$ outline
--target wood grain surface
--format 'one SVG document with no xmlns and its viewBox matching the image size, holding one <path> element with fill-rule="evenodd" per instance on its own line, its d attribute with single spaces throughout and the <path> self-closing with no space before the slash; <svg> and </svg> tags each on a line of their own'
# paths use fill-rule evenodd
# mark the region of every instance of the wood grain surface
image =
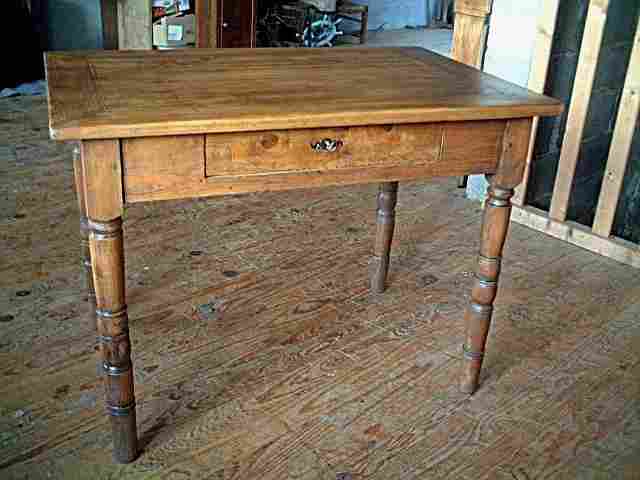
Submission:
<svg viewBox="0 0 640 480">
<path fill-rule="evenodd" d="M 0 479 L 278 479 L 444 479 L 483 480 L 568 479 L 636 479 L 640 468 L 640 351 L 640 272 L 516 224 L 511 225 L 480 391 L 470 398 L 459 393 L 456 382 L 463 329 L 464 293 L 472 287 L 481 219 L 480 206 L 464 199 L 452 181 L 403 183 L 399 195 L 388 288 L 384 295 L 369 294 L 367 264 L 375 234 L 375 185 L 133 205 L 126 208 L 124 226 L 130 327 L 134 350 L 141 458 L 128 466 L 113 465 L 110 458 L 111 442 L 95 369 L 95 329 L 78 297 L 84 282 L 78 252 L 77 206 L 73 190 L 71 145 L 49 141 L 44 97 L 19 97 L 0 101 L 1 228 L 0 290 Z"/>
<path fill-rule="evenodd" d="M 562 108 L 560 103 L 420 48 L 351 48 L 341 49 L 199 49 L 174 51 L 78 52 L 48 53 L 46 58 L 49 92 L 51 137 L 57 139 L 116 138 L 201 133 L 217 133 L 281 129 L 314 128 L 488 119 L 499 119 L 558 114 Z"/>
</svg>

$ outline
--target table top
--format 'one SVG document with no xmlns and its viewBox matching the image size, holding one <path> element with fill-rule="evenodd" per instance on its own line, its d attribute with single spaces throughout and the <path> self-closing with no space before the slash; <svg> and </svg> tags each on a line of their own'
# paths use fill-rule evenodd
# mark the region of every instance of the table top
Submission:
<svg viewBox="0 0 640 480">
<path fill-rule="evenodd" d="M 332 49 L 191 49 L 164 51 L 122 51 L 54 52 L 46 55 L 51 137 L 59 140 L 140 137 L 148 136 L 392 124 L 514 118 L 555 115 L 562 111 L 562 104 L 557 100 L 540 95 L 421 48 L 336 48 Z"/>
</svg>

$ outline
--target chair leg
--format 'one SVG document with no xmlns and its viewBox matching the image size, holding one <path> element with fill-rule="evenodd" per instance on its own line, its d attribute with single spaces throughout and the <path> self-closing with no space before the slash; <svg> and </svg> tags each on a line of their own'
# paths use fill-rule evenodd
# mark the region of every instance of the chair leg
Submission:
<svg viewBox="0 0 640 480">
<path fill-rule="evenodd" d="M 372 290 L 377 293 L 382 293 L 385 289 L 385 284 L 389 265 L 390 253 L 390 249 L 393 237 L 395 224 L 395 209 L 397 201 L 398 182 L 387 182 L 380 184 L 377 199 L 377 227 L 373 258 L 371 259 L 370 280 Z"/>
</svg>

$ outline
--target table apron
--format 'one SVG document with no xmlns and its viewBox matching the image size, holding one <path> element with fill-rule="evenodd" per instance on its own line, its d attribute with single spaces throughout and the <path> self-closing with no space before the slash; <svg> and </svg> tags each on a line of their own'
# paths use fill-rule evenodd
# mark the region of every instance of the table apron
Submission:
<svg viewBox="0 0 640 480">
<path fill-rule="evenodd" d="M 241 133 L 134 138 L 121 140 L 124 199 L 128 203 L 155 200 L 173 199 L 292 189 L 487 173 L 495 173 L 502 150 L 507 120 L 452 122 L 318 129 L 283 130 Z"/>
</svg>

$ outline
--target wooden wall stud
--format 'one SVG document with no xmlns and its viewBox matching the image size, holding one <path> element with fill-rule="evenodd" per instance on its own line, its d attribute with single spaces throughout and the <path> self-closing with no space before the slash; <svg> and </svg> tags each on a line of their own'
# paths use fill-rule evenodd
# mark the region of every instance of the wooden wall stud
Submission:
<svg viewBox="0 0 640 480">
<path fill-rule="evenodd" d="M 538 19 L 537 26 L 535 45 L 528 82 L 528 88 L 538 93 L 543 93 L 545 88 L 550 61 L 559 8 L 560 0 L 548 0 L 542 3 L 542 10 Z M 530 173 L 530 167 L 533 155 L 539 118 L 535 117 L 533 121 L 528 153 L 523 177 L 523 181 L 520 186 L 516 188 L 516 192 L 512 200 L 515 205 L 523 206 L 525 202 L 526 195 Z"/>
<path fill-rule="evenodd" d="M 596 75 L 599 56 L 603 38 L 610 0 L 590 0 L 584 32 L 580 50 L 577 69 L 566 123 L 567 127 L 564 135 L 549 213 L 551 219 L 562 222 L 566 220 L 573 183 L 588 113 L 588 109 Z"/>
<path fill-rule="evenodd" d="M 640 25 L 638 25 L 635 35 L 634 41 L 615 125 L 604 177 L 593 224 L 593 231 L 597 234 L 606 238 L 610 236 L 629 160 L 640 111 Z"/>
</svg>

